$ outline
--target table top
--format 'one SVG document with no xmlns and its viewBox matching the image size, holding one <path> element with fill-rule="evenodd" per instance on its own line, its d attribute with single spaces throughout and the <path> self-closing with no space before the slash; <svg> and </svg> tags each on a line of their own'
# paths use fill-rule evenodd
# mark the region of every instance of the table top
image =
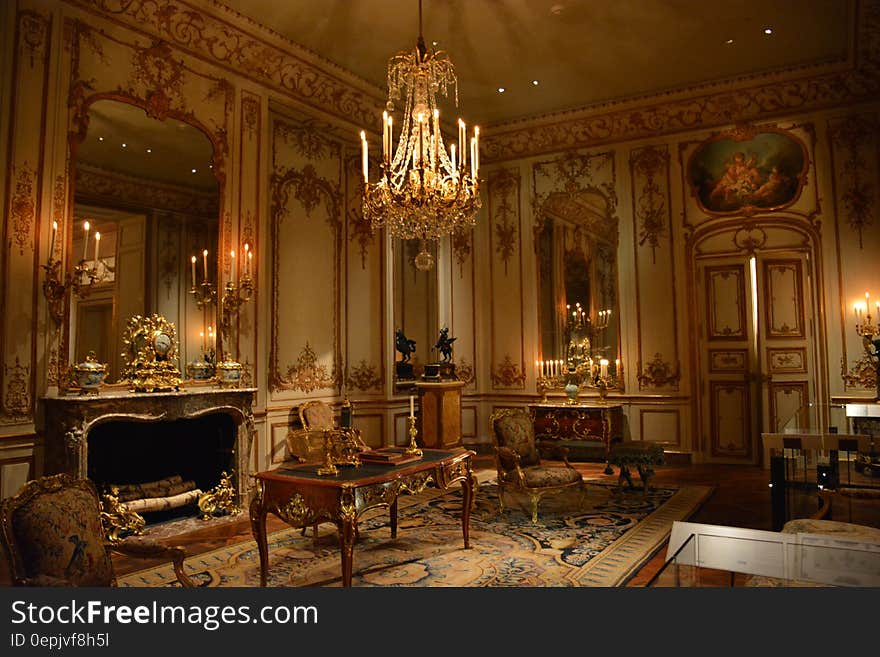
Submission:
<svg viewBox="0 0 880 657">
<path fill-rule="evenodd" d="M 339 465 L 337 475 L 318 475 L 317 470 L 323 465 L 319 464 L 300 464 L 292 462 L 285 462 L 275 469 L 257 473 L 253 475 L 256 479 L 266 481 L 276 481 L 317 486 L 335 487 L 352 486 L 357 487 L 390 481 L 438 467 L 446 467 L 475 456 L 476 452 L 462 448 L 450 450 L 422 449 L 423 455 L 421 460 L 398 464 L 363 463 L 359 466 Z"/>
<path fill-rule="evenodd" d="M 530 403 L 528 407 L 539 408 L 548 408 L 564 410 L 567 409 L 573 410 L 586 409 L 617 409 L 622 408 L 622 404 L 613 402 L 579 402 L 576 404 L 571 404 L 563 401 L 557 402 L 540 402 Z"/>
</svg>

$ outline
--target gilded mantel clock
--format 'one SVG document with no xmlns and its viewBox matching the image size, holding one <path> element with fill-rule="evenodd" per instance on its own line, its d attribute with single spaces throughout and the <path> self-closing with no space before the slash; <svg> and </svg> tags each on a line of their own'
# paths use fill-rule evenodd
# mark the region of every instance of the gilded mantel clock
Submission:
<svg viewBox="0 0 880 657">
<path fill-rule="evenodd" d="M 126 361 L 125 376 L 133 390 L 137 392 L 152 392 L 178 390 L 180 382 L 180 372 L 177 364 L 178 346 L 174 324 L 166 320 L 163 316 L 155 314 L 148 317 L 136 316 L 131 318 L 127 324 L 123 338 L 127 350 L 122 354 Z"/>
</svg>

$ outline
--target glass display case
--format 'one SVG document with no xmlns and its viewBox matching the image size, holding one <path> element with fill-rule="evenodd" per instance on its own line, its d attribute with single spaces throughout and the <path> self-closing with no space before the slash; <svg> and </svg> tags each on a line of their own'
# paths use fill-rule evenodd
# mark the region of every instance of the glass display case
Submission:
<svg viewBox="0 0 880 657">
<path fill-rule="evenodd" d="M 880 542 L 815 533 L 784 533 L 696 523 L 674 522 L 664 566 L 648 582 L 648 587 L 698 587 L 823 586 L 868 587 L 880 585 Z"/>
</svg>

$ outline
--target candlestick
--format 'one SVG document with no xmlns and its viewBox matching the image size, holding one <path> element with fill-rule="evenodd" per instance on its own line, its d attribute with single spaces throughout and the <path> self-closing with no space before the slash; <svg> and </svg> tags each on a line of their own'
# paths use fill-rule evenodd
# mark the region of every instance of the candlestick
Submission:
<svg viewBox="0 0 880 657">
<path fill-rule="evenodd" d="M 207 263 L 208 251 L 206 248 L 203 252 L 203 280 L 206 281 L 208 280 L 208 265 Z"/>
<path fill-rule="evenodd" d="M 84 232 L 84 236 L 83 255 L 82 260 L 85 261 L 87 257 L 87 250 L 89 233 L 90 229 L 90 225 L 89 221 L 85 221 L 83 225 Z"/>
</svg>

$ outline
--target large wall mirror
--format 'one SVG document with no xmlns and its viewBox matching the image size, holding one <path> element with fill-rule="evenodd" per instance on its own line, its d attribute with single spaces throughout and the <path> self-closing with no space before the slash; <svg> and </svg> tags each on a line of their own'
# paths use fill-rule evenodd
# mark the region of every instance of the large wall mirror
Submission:
<svg viewBox="0 0 880 657">
<path fill-rule="evenodd" d="M 437 339 L 439 328 L 438 289 L 438 268 L 436 264 L 428 270 L 421 270 L 416 267 L 415 259 L 421 248 L 419 240 L 402 240 L 396 239 L 392 242 L 394 281 L 394 330 L 401 329 L 408 339 L 416 341 L 415 350 L 410 357 L 416 378 L 421 375 L 424 364 L 436 361 L 439 356 L 431 350 Z M 436 263 L 438 259 L 438 242 L 427 242 L 427 248 Z M 396 351 L 396 360 L 401 360 L 401 353 Z"/>
<path fill-rule="evenodd" d="M 217 303 L 199 304 L 191 289 L 206 282 L 217 284 L 220 186 L 213 170 L 213 145 L 205 133 L 189 124 L 172 118 L 161 121 L 153 119 L 137 106 L 114 100 L 97 100 L 89 106 L 88 132 L 74 150 L 74 195 L 71 267 L 84 260 L 95 272 L 94 280 L 71 297 L 69 357 L 76 364 L 93 351 L 100 362 L 109 364 L 108 381 L 118 381 L 123 370 L 123 332 L 130 317 L 158 313 L 175 325 L 180 346 L 180 371 L 185 374 L 188 363 L 200 361 L 216 347 Z"/>
<path fill-rule="evenodd" d="M 594 363 L 607 358 L 612 373 L 619 358 L 619 317 L 617 269 L 618 225 L 608 200 L 601 192 L 580 191 L 573 193 L 562 192 L 549 194 L 536 209 L 536 246 L 538 253 L 538 287 L 539 295 L 540 359 L 577 365 L 592 358 Z"/>
</svg>

